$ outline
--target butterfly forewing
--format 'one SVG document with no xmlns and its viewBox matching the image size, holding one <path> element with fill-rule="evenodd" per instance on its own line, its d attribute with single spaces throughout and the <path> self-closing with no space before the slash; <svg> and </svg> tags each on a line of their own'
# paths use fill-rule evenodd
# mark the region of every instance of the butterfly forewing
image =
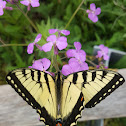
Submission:
<svg viewBox="0 0 126 126">
<path fill-rule="evenodd" d="M 82 92 L 84 96 L 85 103 L 85 107 L 88 108 L 94 107 L 95 105 L 104 99 L 117 88 L 124 83 L 125 80 L 124 79 L 120 74 L 112 71 L 102 70 L 91 70 L 87 71 L 84 71 L 76 73 L 69 75 L 66 79 L 70 82 L 74 83 Z"/>
<path fill-rule="evenodd" d="M 6 79 L 7 81 L 15 90 L 25 101 L 35 109 L 37 110 L 37 111 L 40 115 L 40 120 L 44 121 L 45 123 L 46 124 L 51 126 L 55 125 L 56 116 L 57 112 L 56 98 L 55 83 L 53 79 L 49 74 L 42 72 L 41 71 L 32 69 L 25 68 L 23 69 L 18 69 L 11 72 L 7 75 Z"/>
</svg>

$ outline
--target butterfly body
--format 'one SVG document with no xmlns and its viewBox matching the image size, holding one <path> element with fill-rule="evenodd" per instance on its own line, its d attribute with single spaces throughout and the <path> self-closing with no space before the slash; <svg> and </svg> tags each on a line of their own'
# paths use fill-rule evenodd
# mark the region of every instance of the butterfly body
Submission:
<svg viewBox="0 0 126 126">
<path fill-rule="evenodd" d="M 84 107 L 89 108 L 93 107 L 98 103 L 105 98 L 112 92 L 121 85 L 123 84 L 124 80 L 124 78 L 119 74 L 111 71 L 101 70 L 81 71 L 67 76 L 67 77 L 63 78 L 61 73 L 59 71 L 54 78 L 50 75 L 44 72 L 38 70 L 26 68 L 20 68 L 22 69 L 17 69 L 9 73 L 6 78 L 7 81 L 24 100 L 35 109 L 40 116 L 40 121 L 43 121 L 46 125 L 51 126 L 72 126 L 76 125 L 77 121 L 77 119 L 81 117 L 81 113 L 84 108 Z"/>
</svg>

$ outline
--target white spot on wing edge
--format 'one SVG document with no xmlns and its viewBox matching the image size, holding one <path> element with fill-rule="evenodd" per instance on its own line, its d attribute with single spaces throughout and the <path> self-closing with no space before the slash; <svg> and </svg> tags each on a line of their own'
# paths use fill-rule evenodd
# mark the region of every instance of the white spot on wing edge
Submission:
<svg viewBox="0 0 126 126">
<path fill-rule="evenodd" d="M 14 80 L 11 80 L 11 83 L 14 84 Z"/>
<path fill-rule="evenodd" d="M 45 122 L 45 119 L 42 117 L 39 119 L 44 122 Z M 50 125 L 45 125 L 48 126 Z"/>
<path fill-rule="evenodd" d="M 119 81 L 122 81 L 123 79 L 124 78 L 120 78 Z"/>
<path fill-rule="evenodd" d="M 9 76 L 6 78 L 9 80 L 11 80 L 11 77 Z"/>
<path fill-rule="evenodd" d="M 80 115 L 79 113 L 75 118 L 76 120 L 82 116 Z"/>
<path fill-rule="evenodd" d="M 119 81 L 117 81 L 116 84 L 119 84 Z"/>
</svg>

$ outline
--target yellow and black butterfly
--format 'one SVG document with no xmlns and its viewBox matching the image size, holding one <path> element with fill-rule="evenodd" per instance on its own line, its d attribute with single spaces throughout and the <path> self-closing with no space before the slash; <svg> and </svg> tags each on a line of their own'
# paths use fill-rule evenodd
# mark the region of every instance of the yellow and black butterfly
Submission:
<svg viewBox="0 0 126 126">
<path fill-rule="evenodd" d="M 40 116 L 40 120 L 44 122 L 46 124 L 44 125 L 53 126 L 72 126 L 76 125 L 77 121 L 77 119 L 81 117 L 81 111 L 85 108 L 83 107 L 89 108 L 93 107 L 102 100 L 104 99 L 117 88 L 125 82 L 124 78 L 118 73 L 110 71 L 104 70 L 91 70 L 83 71 L 71 74 L 64 78 L 63 78 L 61 73 L 59 71 L 56 75 L 54 79 L 51 75 L 41 71 L 33 69 L 27 68 L 21 68 L 23 69 L 18 69 L 14 70 L 7 75 L 6 80 L 24 100 L 35 109 Z"/>
</svg>

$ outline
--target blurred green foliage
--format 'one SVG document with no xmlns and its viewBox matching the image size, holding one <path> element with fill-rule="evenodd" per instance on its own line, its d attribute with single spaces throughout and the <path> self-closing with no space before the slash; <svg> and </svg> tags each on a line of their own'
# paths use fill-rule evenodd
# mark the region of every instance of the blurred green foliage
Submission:
<svg viewBox="0 0 126 126">
<path fill-rule="evenodd" d="M 99 0 L 85 0 L 85 1 L 81 8 L 85 9 L 89 9 L 90 4 L 93 2 L 95 3 L 97 7 L 101 7 L 102 13 L 98 16 L 100 20 L 96 23 L 93 23 L 88 17 L 85 11 L 79 10 L 75 17 L 67 28 L 72 33 L 67 37 L 69 42 L 68 48 L 73 47 L 73 42 L 78 41 L 82 42 L 82 47 L 88 55 L 92 55 L 94 45 L 104 44 L 110 48 L 113 48 L 119 50 L 126 51 L 126 25 L 125 20 L 126 12 L 126 0 L 117 0 L 116 2 L 112 0 L 103 1 Z M 0 17 L 0 39 L 6 44 L 15 44 L 12 46 L 0 47 L 0 71 L 4 73 L 13 69 L 21 67 L 27 67 L 32 64 L 34 58 L 38 59 L 47 56 L 47 58 L 50 58 L 50 53 L 46 53 L 42 52 L 36 50 L 34 54 L 28 55 L 27 50 L 26 44 L 27 45 L 31 42 L 33 42 L 37 34 L 35 30 L 28 21 L 21 11 L 18 10 L 15 5 L 7 4 L 8 6 L 13 6 L 13 11 L 4 10 L 4 15 Z M 64 0 L 65 1 L 59 0 L 41 0 L 40 3 L 40 7 L 36 8 L 31 8 L 31 10 L 28 14 L 29 18 L 35 23 L 40 32 L 43 36 L 42 40 L 38 44 L 43 45 L 46 41 L 47 36 L 49 36 L 48 30 L 52 28 L 64 29 L 64 28 L 72 15 L 82 0 L 70 0 L 72 1 Z M 19 6 L 27 13 L 27 7 L 19 3 Z M 120 63 L 118 63 L 114 66 L 120 68 Z M 16 44 L 24 44 L 24 46 L 16 46 Z M 126 58 L 123 58 L 120 62 L 126 61 Z"/>
</svg>

